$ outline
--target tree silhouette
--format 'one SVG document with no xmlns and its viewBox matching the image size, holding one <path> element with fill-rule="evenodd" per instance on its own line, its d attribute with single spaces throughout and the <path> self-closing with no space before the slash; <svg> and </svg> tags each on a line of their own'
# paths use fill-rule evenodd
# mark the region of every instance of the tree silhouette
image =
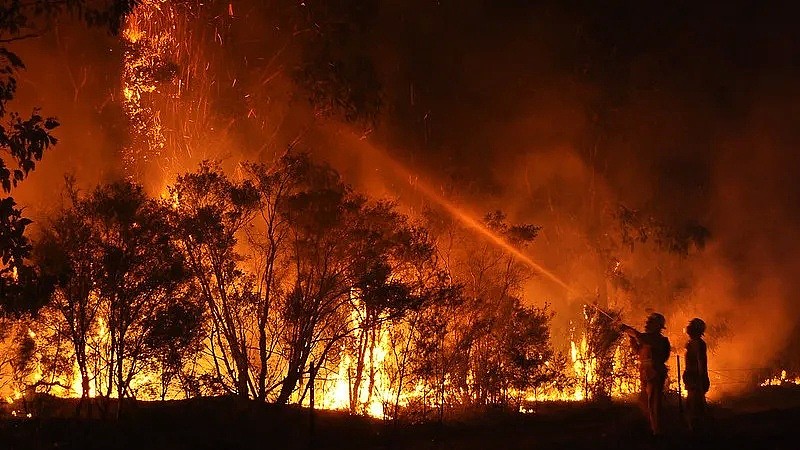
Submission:
<svg viewBox="0 0 800 450">
<path fill-rule="evenodd" d="M 279 210 L 290 226 L 287 250 L 291 262 L 289 278 L 292 282 L 283 300 L 280 311 L 286 327 L 283 353 L 287 356 L 287 369 L 277 397 L 278 404 L 287 402 L 309 369 L 320 370 L 339 349 L 344 340 L 358 330 L 371 330 L 393 317 L 398 317 L 428 300 L 433 293 L 420 286 L 420 279 L 401 276 L 402 267 L 412 261 L 419 263 L 433 254 L 426 236 L 417 232 L 391 203 L 370 201 L 350 188 L 329 165 L 313 163 L 306 154 L 285 156 L 280 165 L 290 168 L 295 177 L 295 186 Z M 308 382 L 300 397 L 314 387 Z M 310 373 L 309 379 L 314 379 L 317 373 Z"/>
<path fill-rule="evenodd" d="M 217 381 L 227 389 L 246 399 L 251 391 L 250 360 L 248 349 L 252 305 L 256 299 L 251 278 L 238 265 L 242 257 L 237 248 L 239 231 L 249 223 L 259 200 L 258 194 L 251 183 L 235 184 L 217 166 L 204 162 L 197 171 L 180 176 L 170 191 L 175 202 L 173 209 L 178 244 L 186 258 L 188 268 L 199 288 L 199 292 L 208 312 L 212 324 L 210 341 Z M 233 381 L 233 386 L 228 386 L 225 379 Z"/>
<path fill-rule="evenodd" d="M 154 311 L 148 315 L 143 342 L 144 351 L 149 370 L 160 374 L 159 399 L 165 400 L 170 391 L 174 379 L 178 379 L 185 394 L 189 396 L 194 394 L 192 374 L 183 372 L 189 362 L 197 359 L 203 348 L 203 340 L 206 334 L 204 307 L 197 293 L 197 289 L 187 289 L 180 292 L 175 292 L 171 301 L 157 305 Z"/>
<path fill-rule="evenodd" d="M 69 184 L 68 188 L 71 206 L 60 211 L 43 229 L 35 250 L 35 260 L 43 276 L 51 282 L 54 289 L 50 304 L 54 310 L 61 314 L 66 325 L 67 338 L 71 342 L 74 356 L 81 380 L 81 403 L 78 408 L 84 404 L 90 393 L 89 352 L 90 339 L 96 331 L 100 302 L 94 288 L 101 269 L 97 261 L 100 251 L 84 202 L 79 199 L 76 191 Z"/>
<path fill-rule="evenodd" d="M 280 209 L 295 187 L 297 179 L 294 167 L 285 158 L 277 164 L 252 164 L 247 167 L 248 173 L 259 195 L 257 213 L 254 217 L 254 226 L 248 232 L 248 241 L 252 247 L 254 270 L 257 281 L 257 291 L 255 296 L 258 340 L 258 361 L 256 377 L 256 397 L 260 400 L 264 400 L 270 392 L 279 385 L 280 374 L 270 373 L 270 360 L 279 343 L 283 324 L 276 316 L 280 301 L 286 295 L 288 280 L 287 276 L 290 263 L 287 250 L 290 225 Z"/>
<path fill-rule="evenodd" d="M 137 396 L 131 382 L 144 370 L 162 370 L 162 390 L 167 388 L 172 377 L 180 374 L 175 367 L 195 348 L 202 324 L 202 315 L 191 299 L 191 288 L 183 257 L 173 239 L 174 233 L 166 205 L 147 196 L 140 185 L 120 181 L 98 187 L 87 195 L 82 196 L 72 189 L 68 189 L 70 204 L 57 213 L 45 226 L 36 247 L 35 260 L 42 275 L 54 287 L 48 309 L 60 318 L 55 327 L 71 344 L 81 383 L 82 405 L 93 388 L 96 394 L 121 398 Z"/>
<path fill-rule="evenodd" d="M 460 396 L 459 401 L 481 405 L 509 402 L 512 387 L 518 390 L 535 388 L 554 382 L 559 376 L 555 362 L 561 357 L 552 350 L 549 331 L 550 312 L 545 308 L 524 306 L 523 282 L 533 275 L 528 267 L 487 239 L 460 225 L 443 212 L 431 210 L 426 213 L 428 226 L 437 238 L 437 246 L 451 278 L 462 287 L 463 301 L 423 318 L 419 326 L 423 329 L 417 343 L 420 354 L 416 371 L 422 376 L 438 385 L 440 400 L 444 404 L 444 379 L 450 379 L 452 393 Z M 517 248 L 524 248 L 536 238 L 539 227 L 528 224 L 509 224 L 503 211 L 493 211 L 484 217 L 483 222 L 487 229 Z"/>
</svg>

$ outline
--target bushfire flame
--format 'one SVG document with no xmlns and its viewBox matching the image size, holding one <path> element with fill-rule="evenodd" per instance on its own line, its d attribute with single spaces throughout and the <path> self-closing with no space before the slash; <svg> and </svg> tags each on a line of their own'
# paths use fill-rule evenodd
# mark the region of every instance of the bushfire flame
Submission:
<svg viewBox="0 0 800 450">
<path fill-rule="evenodd" d="M 788 375 L 786 370 L 782 370 L 779 376 L 772 377 L 765 380 L 759 385 L 763 386 L 777 386 L 789 384 L 800 385 L 800 376 L 795 376 L 793 377 Z"/>
</svg>

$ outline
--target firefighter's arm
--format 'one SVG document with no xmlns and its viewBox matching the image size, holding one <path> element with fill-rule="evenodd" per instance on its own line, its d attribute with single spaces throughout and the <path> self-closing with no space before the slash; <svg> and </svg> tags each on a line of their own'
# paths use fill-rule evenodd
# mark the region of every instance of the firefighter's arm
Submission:
<svg viewBox="0 0 800 450">
<path fill-rule="evenodd" d="M 616 325 L 616 329 L 621 333 L 627 334 L 629 336 L 630 344 L 634 351 L 638 353 L 640 349 L 641 343 L 640 338 L 641 334 L 637 330 L 630 326 L 619 321 Z"/>
<path fill-rule="evenodd" d="M 633 338 L 637 339 L 638 341 L 640 333 L 637 330 L 632 327 L 628 325 L 623 323 L 619 323 L 617 326 L 618 331 L 626 334 Z"/>
</svg>

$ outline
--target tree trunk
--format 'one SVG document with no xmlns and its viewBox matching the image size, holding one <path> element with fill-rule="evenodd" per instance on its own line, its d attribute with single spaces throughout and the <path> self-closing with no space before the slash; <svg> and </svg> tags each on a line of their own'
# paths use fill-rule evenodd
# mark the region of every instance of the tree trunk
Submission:
<svg viewBox="0 0 800 450">
<path fill-rule="evenodd" d="M 357 357 L 355 375 L 351 384 L 350 397 L 350 410 L 351 414 L 356 414 L 359 405 L 360 390 L 364 369 L 366 356 L 366 352 L 368 345 L 368 340 L 367 331 L 362 329 L 359 338 L 358 356 Z"/>
<path fill-rule="evenodd" d="M 369 346 L 369 368 L 368 389 L 366 403 L 367 408 L 372 401 L 375 382 L 375 369 L 374 352 L 376 345 L 376 330 L 373 326 L 370 331 Z"/>
<path fill-rule="evenodd" d="M 117 385 L 117 392 L 118 396 L 117 401 L 117 418 L 119 418 L 122 411 L 122 405 L 125 392 L 125 386 L 123 365 L 124 353 L 123 336 L 118 336 L 118 346 L 116 367 Z"/>
<path fill-rule="evenodd" d="M 259 350 L 260 364 L 261 366 L 258 374 L 257 385 L 257 399 L 260 401 L 265 401 L 266 397 L 266 387 L 267 365 L 267 337 L 264 323 L 261 323 L 259 327 Z"/>
<path fill-rule="evenodd" d="M 246 351 L 244 348 L 238 351 L 235 357 L 235 361 L 237 368 L 237 394 L 241 399 L 249 399 L 249 366 Z"/>
<path fill-rule="evenodd" d="M 281 384 L 281 390 L 276 400 L 276 404 L 286 404 L 290 398 L 292 393 L 299 378 L 299 374 L 297 368 L 290 368 L 290 371 L 289 371 Z"/>
<path fill-rule="evenodd" d="M 315 448 L 315 379 L 317 367 L 312 362 L 310 366 L 310 378 L 309 382 L 310 396 L 310 405 L 309 428 L 309 448 Z"/>
<path fill-rule="evenodd" d="M 281 389 L 276 404 L 286 404 L 289 400 L 298 382 L 301 378 L 310 353 L 310 349 L 305 348 L 306 344 L 306 340 L 300 339 L 301 344 L 295 344 L 295 350 L 292 351 L 292 355 L 289 360 L 287 374 L 282 383 Z M 324 354 L 327 352 L 323 352 L 323 356 L 320 360 L 318 366 L 320 366 L 324 360 Z"/>
<path fill-rule="evenodd" d="M 76 361 L 79 368 L 79 372 L 81 379 L 81 387 L 82 391 L 80 400 L 76 409 L 76 416 L 81 418 L 81 413 L 84 405 L 89 401 L 89 397 L 90 383 L 86 361 L 85 351 L 85 347 L 81 347 L 81 344 L 76 345 L 73 339 L 73 345 L 75 348 Z M 89 417 L 91 416 L 91 407 L 89 402 L 89 409 L 88 407 Z"/>
</svg>

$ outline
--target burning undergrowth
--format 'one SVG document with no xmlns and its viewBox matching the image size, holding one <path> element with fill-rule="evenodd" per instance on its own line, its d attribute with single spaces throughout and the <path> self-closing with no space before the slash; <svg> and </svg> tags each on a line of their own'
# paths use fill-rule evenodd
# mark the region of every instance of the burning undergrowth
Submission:
<svg viewBox="0 0 800 450">
<path fill-rule="evenodd" d="M 290 402 L 386 417 L 439 414 L 461 408 L 501 404 L 519 407 L 524 400 L 599 398 L 625 392 L 614 380 L 625 364 L 608 318 L 588 309 L 569 356 L 559 353 L 550 341 L 552 310 L 523 305 L 523 282 L 532 275 L 531 269 L 488 239 L 475 239 L 472 232 L 443 212 L 432 208 L 421 223 L 397 212 L 392 202 L 370 200 L 343 183 L 334 169 L 290 153 L 272 165 L 246 164 L 244 179 L 235 182 L 210 163 L 179 177 L 164 199 L 150 198 L 139 185 L 118 181 L 82 195 L 68 184 L 65 205 L 38 237 L 34 260 L 53 291 L 50 302 L 35 315 L 7 323 L 4 376 L 9 403 L 41 393 L 82 398 L 78 408 L 89 408 L 94 397 L 169 399 L 228 393 L 282 404 Z M 521 250 L 536 239 L 538 226 L 509 224 L 504 214 L 495 211 L 484 219 L 485 230 Z"/>
</svg>

